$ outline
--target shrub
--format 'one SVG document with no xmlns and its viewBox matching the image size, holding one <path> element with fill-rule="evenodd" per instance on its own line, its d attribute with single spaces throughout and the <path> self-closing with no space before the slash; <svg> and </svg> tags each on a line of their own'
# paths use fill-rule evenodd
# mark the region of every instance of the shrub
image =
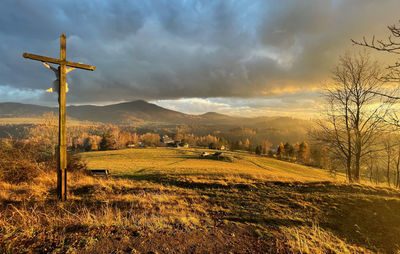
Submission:
<svg viewBox="0 0 400 254">
<path fill-rule="evenodd" d="M 15 184 L 31 181 L 39 175 L 42 170 L 47 171 L 56 171 L 57 167 L 57 163 L 56 156 L 52 156 L 48 155 L 44 146 L 38 142 L 28 141 L 21 141 L 7 140 L 9 141 L 0 140 L 0 179 L 3 181 Z M 69 172 L 76 172 L 87 173 L 87 164 L 81 160 L 80 156 L 76 154 L 69 154 L 67 157 L 67 168 Z"/>
<path fill-rule="evenodd" d="M 1 168 L 1 178 L 2 180 L 7 182 L 16 184 L 24 182 L 29 182 L 31 181 L 39 175 L 40 170 L 37 164 L 33 163 L 33 162 L 26 159 L 21 159 L 17 160 L 10 160 L 6 162 L 2 161 L 4 163 L 0 166 Z"/>
<path fill-rule="evenodd" d="M 12 141 L 0 141 L 0 179 L 7 182 L 16 184 L 31 181 L 39 175 L 40 170 L 38 162 L 42 156 L 37 152 L 38 146 L 35 144 L 31 144 L 26 142 L 16 141 L 10 140 Z"/>
<path fill-rule="evenodd" d="M 86 162 L 82 160 L 80 156 L 76 154 L 71 154 L 67 156 L 67 168 L 68 172 L 76 172 L 87 173 L 87 164 Z"/>
</svg>

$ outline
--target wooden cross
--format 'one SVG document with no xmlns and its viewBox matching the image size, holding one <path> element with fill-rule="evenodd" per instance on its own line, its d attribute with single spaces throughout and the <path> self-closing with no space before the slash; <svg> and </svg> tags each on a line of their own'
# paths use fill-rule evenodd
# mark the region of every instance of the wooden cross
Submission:
<svg viewBox="0 0 400 254">
<path fill-rule="evenodd" d="M 95 67 L 89 65 L 66 61 L 66 36 L 63 34 L 61 34 L 60 41 L 60 59 L 58 59 L 27 53 L 23 53 L 23 57 L 43 62 L 47 62 L 60 65 L 58 66 L 59 73 L 59 121 L 59 143 L 57 151 L 58 155 L 57 162 L 57 191 L 58 199 L 62 201 L 67 200 L 67 158 L 66 135 L 66 67 L 68 66 L 88 70 L 94 71 Z"/>
</svg>

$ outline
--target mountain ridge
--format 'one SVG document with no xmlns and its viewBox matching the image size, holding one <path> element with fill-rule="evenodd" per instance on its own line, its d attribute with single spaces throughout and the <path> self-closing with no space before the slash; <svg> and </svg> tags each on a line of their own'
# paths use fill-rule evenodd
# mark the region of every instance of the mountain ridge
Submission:
<svg viewBox="0 0 400 254">
<path fill-rule="evenodd" d="M 199 119 L 203 116 L 206 117 L 218 115 L 219 116 L 229 117 L 231 116 L 221 114 L 214 112 L 208 112 L 201 115 L 193 115 L 171 110 L 143 100 L 131 101 L 101 106 L 95 105 L 71 105 L 67 106 L 67 115 L 80 121 L 81 120 L 108 123 L 122 123 L 131 121 L 170 122 L 175 122 L 177 121 Z M 42 115 L 47 112 L 57 112 L 59 107 L 54 107 L 31 104 L 27 104 L 16 102 L 2 102 L 0 105 L 0 118 L 37 117 Z"/>
<path fill-rule="evenodd" d="M 73 120 L 85 122 L 109 124 L 124 126 L 130 126 L 141 129 L 141 131 L 152 131 L 156 132 L 175 131 L 180 128 L 199 136 L 217 133 L 222 137 L 229 138 L 233 140 L 240 140 L 248 137 L 252 137 L 253 141 L 257 140 L 260 141 L 268 139 L 272 144 L 278 144 L 283 140 L 290 142 L 294 142 L 306 139 L 309 127 L 313 125 L 312 121 L 280 116 L 249 117 L 231 116 L 213 112 L 209 112 L 199 115 L 192 115 L 164 108 L 149 102 L 141 101 L 132 101 L 102 106 L 90 105 L 71 105 L 67 107 L 67 116 Z M 58 107 L 49 107 L 31 104 L 27 104 L 11 102 L 0 103 L 0 119 L 3 125 L 19 125 L 13 121 L 8 119 L 13 118 L 20 119 L 22 123 L 27 123 L 24 118 L 42 118 L 43 114 L 49 112 L 58 113 Z"/>
<path fill-rule="evenodd" d="M 72 118 L 81 121 L 85 121 L 116 124 L 147 123 L 178 124 L 183 124 L 207 126 L 212 125 L 235 126 L 269 126 L 274 128 L 278 128 L 286 123 L 300 122 L 305 123 L 310 121 L 295 118 L 276 116 L 262 116 L 254 117 L 232 116 L 215 112 L 208 112 L 198 115 L 188 114 L 161 107 L 153 103 L 147 102 L 143 100 L 137 100 L 135 101 L 125 102 L 101 106 L 95 105 L 71 105 L 67 106 L 67 115 Z M 11 118 L 34 117 L 39 117 L 48 112 L 58 113 L 58 108 L 31 104 L 27 104 L 15 102 L 4 102 L 0 104 L 0 118 Z"/>
</svg>

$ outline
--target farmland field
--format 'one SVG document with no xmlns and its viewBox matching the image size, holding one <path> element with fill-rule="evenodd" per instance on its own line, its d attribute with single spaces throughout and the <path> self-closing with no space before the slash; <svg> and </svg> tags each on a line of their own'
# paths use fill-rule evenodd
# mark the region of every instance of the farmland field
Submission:
<svg viewBox="0 0 400 254">
<path fill-rule="evenodd" d="M 61 205 L 54 198 L 55 174 L 44 175 L 31 184 L 14 186 L 3 182 L 0 187 L 2 203 L 0 248 L 11 252 L 24 246 L 25 250 L 46 250 L 50 252 L 123 253 L 237 253 L 365 253 L 374 252 L 395 253 L 399 250 L 400 234 L 400 192 L 393 189 L 367 185 L 345 184 L 343 176 L 334 177 L 322 170 L 240 152 L 226 152 L 227 160 L 200 158 L 201 149 L 138 148 L 121 150 L 88 152 L 80 154 L 90 169 L 109 169 L 113 175 L 108 178 L 97 178 L 71 172 L 69 179 L 69 200 Z"/>
</svg>

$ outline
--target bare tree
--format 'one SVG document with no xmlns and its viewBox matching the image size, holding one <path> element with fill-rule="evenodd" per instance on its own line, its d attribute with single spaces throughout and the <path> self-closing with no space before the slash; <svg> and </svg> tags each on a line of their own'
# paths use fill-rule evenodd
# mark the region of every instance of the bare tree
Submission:
<svg viewBox="0 0 400 254">
<path fill-rule="evenodd" d="M 385 125 L 383 120 L 385 117 L 391 104 L 388 100 L 375 94 L 382 88 L 383 82 L 379 79 L 382 73 L 376 62 L 372 62 L 366 53 L 361 53 L 353 56 L 346 54 L 341 57 L 338 65 L 333 73 L 333 84 L 328 86 L 325 90 L 324 94 L 326 103 L 326 116 L 324 120 L 319 121 L 320 131 L 317 139 L 329 145 L 336 156 L 341 157 L 345 163 L 347 176 L 349 181 L 360 181 L 361 159 L 376 150 L 377 134 L 384 129 Z"/>
<path fill-rule="evenodd" d="M 364 36 L 362 41 L 351 40 L 354 44 L 374 49 L 380 51 L 393 54 L 400 55 L 400 28 L 394 24 L 387 27 L 389 31 L 390 35 L 388 36 L 386 40 L 379 39 L 375 39 L 374 35 L 369 41 Z M 389 71 L 383 78 L 387 81 L 393 81 L 397 82 L 400 81 L 400 62 L 397 61 L 393 64 L 388 66 Z M 400 97 L 395 97 L 399 99 Z"/>
</svg>

